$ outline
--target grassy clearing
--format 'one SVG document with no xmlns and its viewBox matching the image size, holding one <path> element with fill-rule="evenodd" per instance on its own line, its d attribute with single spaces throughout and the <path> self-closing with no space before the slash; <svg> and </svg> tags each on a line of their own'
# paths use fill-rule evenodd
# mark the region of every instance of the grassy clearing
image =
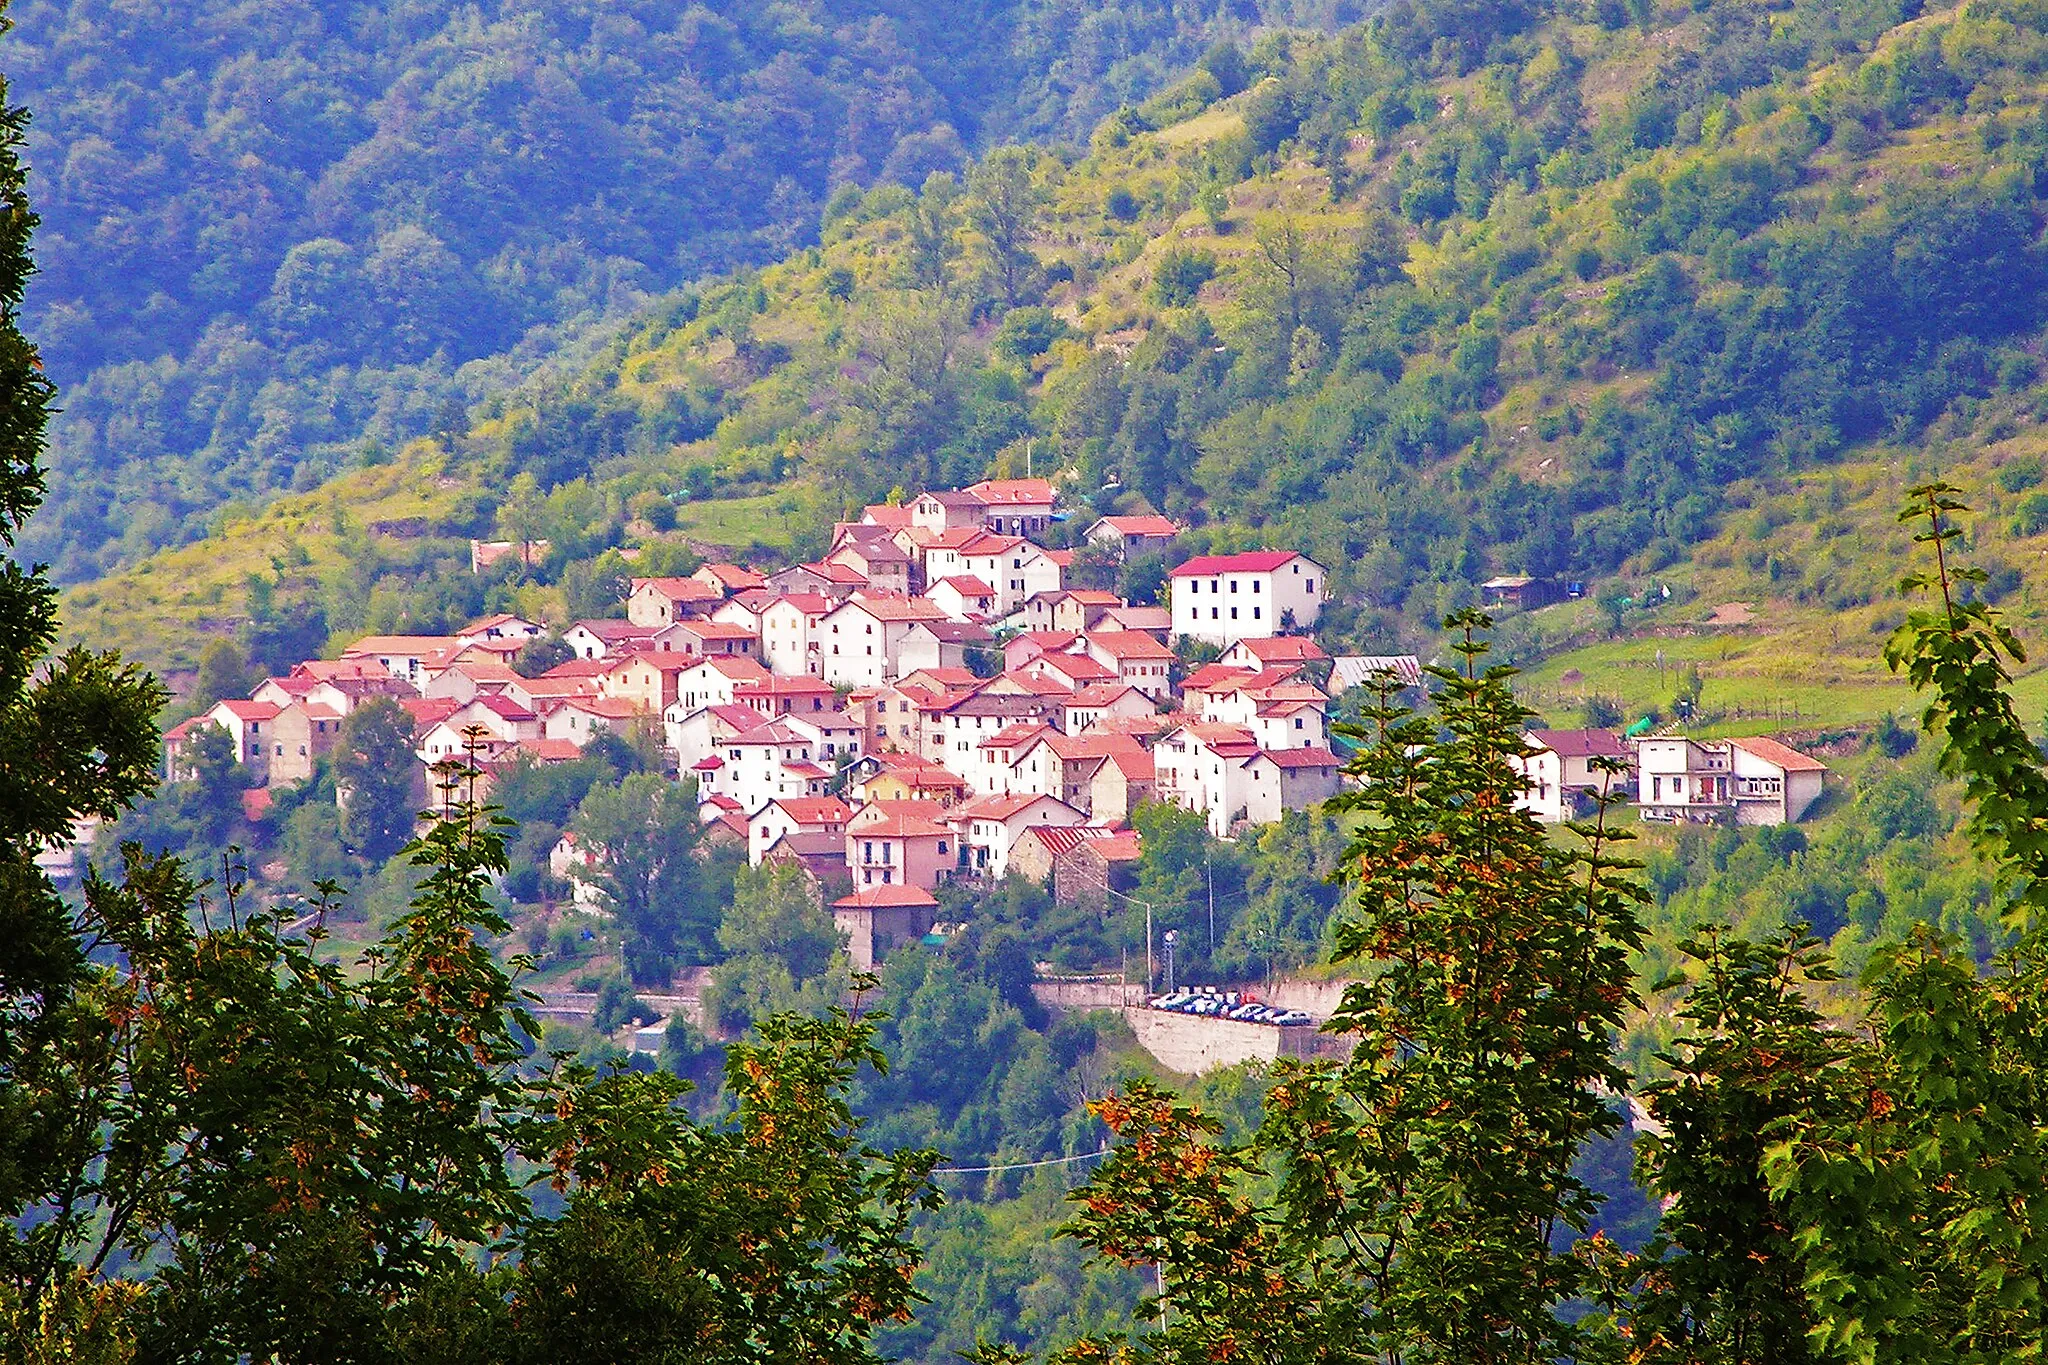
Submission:
<svg viewBox="0 0 2048 1365">
<path fill-rule="evenodd" d="M 439 454 L 422 444 L 393 464 L 347 472 L 319 489 L 278 499 L 253 515 L 232 522 L 204 541 L 159 553 L 117 575 L 67 590 L 60 603 L 66 643 L 120 651 L 126 659 L 160 671 L 192 667 L 210 638 L 231 633 L 246 616 L 245 585 L 251 574 L 312 582 L 345 566 L 344 540 L 366 534 L 373 540 L 420 542 L 420 525 L 446 516 L 454 506 L 457 484 L 443 476 Z M 467 555 L 466 543 L 446 541 L 447 553 Z"/>
<path fill-rule="evenodd" d="M 744 498 L 690 502 L 677 508 L 677 528 L 695 541 L 738 549 L 757 542 L 774 550 L 788 550 L 799 534 L 828 525 L 835 518 L 820 507 L 810 489 L 794 486 L 785 490 Z"/>
</svg>

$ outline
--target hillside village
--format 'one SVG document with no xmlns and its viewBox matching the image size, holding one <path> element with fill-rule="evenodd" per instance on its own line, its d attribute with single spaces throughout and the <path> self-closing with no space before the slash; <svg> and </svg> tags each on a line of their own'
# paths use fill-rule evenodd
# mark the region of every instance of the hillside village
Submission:
<svg viewBox="0 0 2048 1365">
<path fill-rule="evenodd" d="M 166 778 L 189 777 L 188 748 L 202 727 L 219 726 L 261 785 L 246 795 L 257 814 L 269 791 L 311 779 L 353 707 L 388 696 L 410 717 L 420 805 L 451 800 L 453 772 L 474 768 L 477 800 L 508 765 L 568 763 L 606 731 L 658 740 L 670 776 L 693 782 L 709 834 L 744 845 L 749 863 L 793 860 L 818 882 L 861 968 L 933 926 L 944 881 L 1020 874 L 1046 884 L 1060 901 L 1106 902 L 1139 856 L 1129 817 L 1140 803 L 1160 800 L 1199 814 L 1218 839 L 1317 805 L 1339 791 L 1344 763 L 1330 729 L 1333 695 L 1384 672 L 1406 688 L 1424 683 L 1415 657 L 1328 656 L 1313 637 L 1328 592 L 1325 566 L 1286 549 L 1187 558 L 1167 572 L 1163 608 L 1068 584 L 1075 553 L 1037 542 L 1062 512 L 1048 480 L 995 479 L 865 508 L 861 520 L 837 524 L 824 557 L 770 571 L 714 562 L 687 576 L 632 578 L 620 618 L 578 620 L 557 633 L 566 659 L 530 677 L 512 665 L 531 644 L 557 636 L 545 623 L 497 613 L 448 636 L 369 635 L 173 727 L 163 736 Z M 1608 730 L 1532 731 L 1520 804 L 1550 823 L 1584 812 L 1587 793 L 1613 783 L 1596 759 L 1629 763 L 1644 818 L 1768 824 L 1796 820 L 1820 793 L 1824 765 L 1772 740 L 1697 741 L 1661 734 L 1626 743 Z M 1164 516 L 1103 516 L 1085 530 L 1085 543 L 1116 559 L 1171 550 L 1180 529 Z M 591 851 L 569 833 L 552 850 L 551 869 L 583 908 L 602 911 Z"/>
</svg>

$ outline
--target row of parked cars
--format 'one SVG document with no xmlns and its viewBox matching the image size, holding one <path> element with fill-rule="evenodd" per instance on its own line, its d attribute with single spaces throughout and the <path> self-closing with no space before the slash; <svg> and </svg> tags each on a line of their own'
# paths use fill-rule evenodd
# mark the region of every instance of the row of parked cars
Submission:
<svg viewBox="0 0 2048 1365">
<path fill-rule="evenodd" d="M 1221 991 L 1211 985 L 1184 989 L 1151 998 L 1149 1003 L 1152 1008 L 1193 1015 L 1287 1027 L 1308 1025 L 1314 1022 L 1310 1015 L 1301 1011 L 1272 1007 L 1236 991 Z"/>
</svg>

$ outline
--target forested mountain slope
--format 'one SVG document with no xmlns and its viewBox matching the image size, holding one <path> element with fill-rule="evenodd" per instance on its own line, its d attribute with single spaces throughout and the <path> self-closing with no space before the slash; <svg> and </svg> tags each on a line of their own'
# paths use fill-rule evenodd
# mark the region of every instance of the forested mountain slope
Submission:
<svg viewBox="0 0 2048 1365">
<path fill-rule="evenodd" d="M 1086 156 L 1006 148 L 953 177 L 832 196 L 817 247 L 672 297 L 621 329 L 584 370 L 487 394 L 468 426 L 235 528 L 228 537 L 78 596 L 71 618 L 134 647 L 136 622 L 175 619 L 231 628 L 254 570 L 263 612 L 302 602 L 332 631 L 431 625 L 491 601 L 582 613 L 602 603 L 611 547 L 764 542 L 811 549 L 831 516 L 896 488 L 969 479 L 993 468 L 1056 470 L 1083 513 L 1144 500 L 1196 524 L 1188 548 L 1286 543 L 1330 563 L 1346 603 L 1328 622 L 1338 644 L 1414 635 L 1491 573 L 1526 571 L 1656 585 L 1717 565 L 1716 591 L 1743 589 L 1829 613 L 1878 612 L 1892 530 L 1846 515 L 1921 471 L 1994 463 L 2020 539 L 2048 530 L 2032 507 L 2045 304 L 2039 194 L 2048 183 L 2048 22 L 2037 5 L 1991 0 L 1921 16 L 1897 4 L 1766 6 L 1719 0 L 1696 7 L 1403 5 L 1332 38 L 1274 36 L 1099 126 Z M 459 537 L 515 527 L 554 542 L 550 562 L 518 583 L 471 579 Z M 1706 566 L 1687 557 L 1716 538 L 1735 543 Z M 1799 491 L 1844 474 L 1848 496 Z"/>
<path fill-rule="evenodd" d="M 1069 137 L 1187 68 L 1210 42 L 1272 22 L 1329 26 L 1343 17 L 1342 0 L 1256 0 L 1169 5 L 1153 0 L 808 0 L 787 4 L 498 0 L 483 5 L 196 0 L 170 5 L 101 0 L 31 0 L 18 6 L 0 60 L 35 120 L 30 152 L 42 229 L 29 318 L 67 403 L 54 435 L 52 499 L 28 544 L 71 579 L 199 534 L 222 504 L 319 483 L 365 442 L 391 444 L 457 421 L 466 394 L 517 382 L 571 333 L 707 271 L 776 257 L 815 238 L 819 207 L 835 186 L 919 181 L 931 170 L 957 168 L 991 136 Z"/>
</svg>

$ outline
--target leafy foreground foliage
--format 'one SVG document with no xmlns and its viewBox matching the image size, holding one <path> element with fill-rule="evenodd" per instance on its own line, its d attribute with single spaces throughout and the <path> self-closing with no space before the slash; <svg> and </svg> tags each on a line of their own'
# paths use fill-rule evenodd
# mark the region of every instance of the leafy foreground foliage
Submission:
<svg viewBox="0 0 2048 1365">
<path fill-rule="evenodd" d="M 1605 1047 L 1634 989 L 1623 956 L 1635 943 L 1634 888 L 1599 822 L 1578 829 L 1583 849 L 1553 850 L 1496 805 L 1498 764 L 1516 749 L 1521 718 L 1502 669 L 1451 676 L 1432 727 L 1389 713 L 1357 768 L 1374 782 L 1352 801 L 1365 822 L 1347 869 L 1361 891 L 1342 948 L 1369 968 L 1333 1025 L 1358 1042 L 1348 1064 L 1283 1065 L 1258 1132 L 1244 1143 L 1218 1143 L 1215 1123 L 1167 1093 L 1136 1087 L 1097 1106 L 1126 1142 L 1083 1191 L 1073 1232 L 1106 1255 L 1161 1267 L 1156 1330 L 1122 1346 L 1142 1359 L 1312 1361 L 2005 1361 L 2037 1358 L 2048 1338 L 2044 1076 L 2048 978 L 2039 913 L 2048 781 L 2004 690 L 2020 646 L 1992 609 L 1955 591 L 1977 575 L 1951 566 L 1953 489 L 1931 485 L 1908 510 L 1939 557 L 1935 572 L 1904 583 L 1940 596 L 1898 628 L 1886 657 L 1932 695 L 1922 722 L 1942 739 L 1941 766 L 1965 779 L 1973 843 L 2007 875 L 2011 943 L 1981 974 L 1967 948 L 1925 925 L 1873 955 L 1859 1029 L 1830 1028 L 1807 996 L 1834 971 L 1802 924 L 1757 942 L 1708 926 L 1683 945 L 1691 966 L 1654 990 L 1677 990 L 1684 1029 L 1642 1095 L 1653 1127 L 1638 1145 L 1638 1178 L 1668 1205 L 1654 1237 L 1637 1253 L 1585 1232 L 1594 1202 L 1572 1176 L 1572 1151 L 1620 1118 L 1605 1108 L 1630 1082 Z M 1100 1360 L 1110 1342 L 1073 1346 L 1067 1361 Z"/>
<path fill-rule="evenodd" d="M 908 1315 L 916 1253 L 905 1232 L 912 1212 L 933 1202 L 931 1151 L 878 1152 L 860 1144 L 846 1095 L 862 1066 L 882 1067 L 873 1020 L 778 1018 L 728 1050 L 726 1086 L 737 1107 L 720 1122 L 697 1123 L 680 1104 L 688 1085 L 670 1075 L 604 1075 L 565 1060 L 529 1065 L 534 1026 L 489 940 L 507 929 L 484 893 L 505 865 L 502 835 L 481 812 L 464 808 L 411 847 L 426 876 L 413 907 L 351 970 L 319 957 L 324 931 L 286 938 L 274 914 L 239 915 L 234 897 L 210 905 L 176 863 L 131 851 L 123 883 L 89 882 L 77 932 L 120 952 L 127 968 L 90 967 L 76 989 L 65 1035 L 4 1076 L 9 1097 L 53 1117 L 62 1137 L 41 1186 L 19 1190 L 5 1254 L 7 1319 L 17 1348 L 106 1329 L 92 1319 L 111 1312 L 149 1360 L 510 1361 L 789 1358 L 862 1363 L 875 1326 Z M 83 1288 L 75 1280 L 125 1263 L 147 1278 Z M 554 1193 L 543 1212 L 529 1191 L 544 1181 Z"/>
</svg>

